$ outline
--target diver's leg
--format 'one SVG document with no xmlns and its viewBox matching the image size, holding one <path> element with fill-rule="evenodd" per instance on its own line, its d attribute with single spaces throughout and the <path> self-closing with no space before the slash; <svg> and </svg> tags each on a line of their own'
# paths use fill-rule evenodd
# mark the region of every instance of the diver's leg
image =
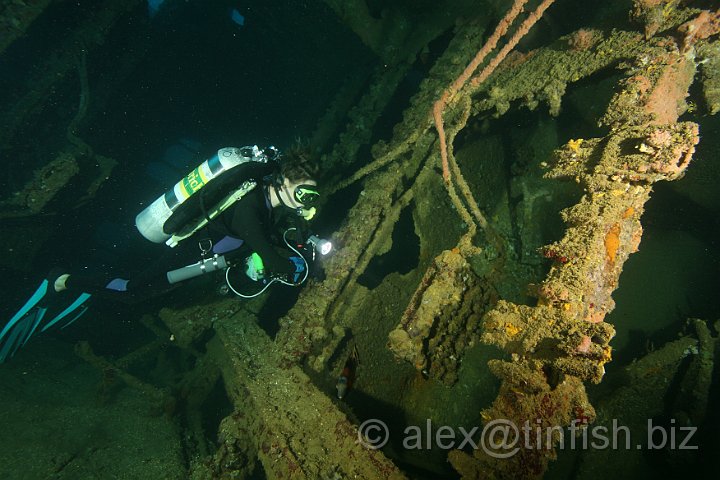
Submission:
<svg viewBox="0 0 720 480">
<path fill-rule="evenodd" d="M 63 280 L 58 282 L 70 290 L 89 292 L 99 297 L 131 304 L 140 303 L 168 292 L 176 287 L 168 282 L 167 272 L 193 262 L 193 255 L 199 257 L 197 247 L 189 243 L 185 245 L 182 244 L 176 248 L 167 250 L 142 270 L 127 277 L 119 277 L 106 273 L 71 273 Z"/>
</svg>

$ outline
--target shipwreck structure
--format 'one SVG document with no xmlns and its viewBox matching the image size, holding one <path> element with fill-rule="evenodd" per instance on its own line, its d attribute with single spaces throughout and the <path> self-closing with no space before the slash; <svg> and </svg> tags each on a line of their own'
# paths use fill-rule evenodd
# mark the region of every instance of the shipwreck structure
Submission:
<svg viewBox="0 0 720 480">
<path fill-rule="evenodd" d="M 558 435 L 548 437 L 542 448 L 522 449 L 508 458 L 503 449 L 522 441 L 519 430 L 487 449 L 435 451 L 425 456 L 403 450 L 399 436 L 405 427 L 432 419 L 452 425 L 489 425 L 501 421 L 551 428 L 605 421 L 622 409 L 623 390 L 603 405 L 602 415 L 588 397 L 585 386 L 601 382 L 612 356 L 614 327 L 607 319 L 625 262 L 637 251 L 643 234 L 642 215 L 656 183 L 682 179 L 700 140 L 699 124 L 681 118 L 688 110 L 701 108 L 710 116 L 720 111 L 720 12 L 698 2 L 673 0 L 635 0 L 631 6 L 608 6 L 596 22 L 561 35 L 527 38 L 553 8 L 567 8 L 566 2 L 516 0 L 511 2 L 442 1 L 413 17 L 398 1 L 384 8 L 371 1 L 324 1 L 382 62 L 364 77 L 349 79 L 319 120 L 309 141 L 322 155 L 328 206 L 342 199 L 349 206 L 332 237 L 337 252 L 323 262 L 324 278 L 310 281 L 280 320 L 274 337 L 257 324 L 267 312 L 267 297 L 246 302 L 224 299 L 198 307 L 166 308 L 142 320 L 158 339 L 118 361 L 97 357 L 86 344 L 77 353 L 104 371 L 117 371 L 128 385 L 145 391 L 168 411 L 184 414 L 196 457 L 191 467 L 193 478 L 248 478 L 261 469 L 268 478 L 407 478 L 452 475 L 468 478 L 539 478 L 557 455 Z M 43 65 L 44 74 L 0 113 L 0 143 L 8 144 L 41 109 L 55 82 L 72 77 L 81 84 L 80 107 L 65 129 L 64 149 L 35 170 L 33 178 L 0 202 L 0 220 L 30 218 L 60 207 L 52 200 L 66 188 L 81 191 L 75 209 L 89 202 L 113 172 L 114 160 L 99 154 L 82 139 L 83 125 L 94 114 L 83 53 L 74 48 L 102 48 L 102 33 L 138 5 L 134 2 L 110 1 Z M 705 419 L 718 335 L 705 322 L 693 319 L 691 333 L 628 368 L 645 395 L 662 395 L 667 386 L 657 378 L 671 376 L 685 357 L 694 359 L 675 406 L 696 424 Z M 515 140 L 513 162 L 504 157 L 502 141 L 491 132 L 508 116 L 547 110 L 551 119 L 560 115 L 569 89 L 596 83 L 610 85 L 587 112 L 594 130 L 582 129 L 566 140 L 546 122 L 525 129 Z M 180 348 L 194 365 L 171 395 L 126 372 L 131 364 L 161 348 Z M 27 0 L 2 6 L 3 52 L 52 2 Z M 422 68 L 423 76 L 412 96 L 405 99 L 401 119 L 379 140 L 375 129 L 398 94 L 401 81 Z M 220 381 L 234 410 L 220 422 L 217 432 L 207 432 L 202 417 L 202 403 Z M 358 351 L 358 379 L 347 403 L 335 401 L 334 383 L 351 351 Z M 371 433 L 358 430 L 367 419 L 381 419 L 390 430 L 390 443 L 373 446 Z M 29 224 L 16 222 L 1 243 L 17 250 Z M 599 452 L 584 457 L 580 473 L 608 463 Z M 401 257 L 404 271 L 382 271 L 382 258 Z M 129 54 L 120 60 L 119 76 L 132 69 L 135 58 Z M 119 80 L 108 76 L 99 95 L 110 95 Z M 687 102 L 691 88 L 702 92 L 703 106 Z M 77 184 L 77 173 L 94 171 L 92 183 Z M 648 404 L 646 414 L 656 414 L 662 407 Z M 38 250 L 46 232 L 38 227 Z"/>
</svg>

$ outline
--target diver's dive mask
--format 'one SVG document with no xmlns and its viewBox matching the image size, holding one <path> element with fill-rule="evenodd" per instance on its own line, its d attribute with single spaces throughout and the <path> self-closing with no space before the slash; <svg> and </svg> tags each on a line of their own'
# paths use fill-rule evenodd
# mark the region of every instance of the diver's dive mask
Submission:
<svg viewBox="0 0 720 480">
<path fill-rule="evenodd" d="M 302 216 L 306 220 L 311 220 L 316 213 L 316 209 L 313 205 L 318 201 L 320 195 L 315 185 L 307 184 L 301 184 L 295 187 L 293 193 L 293 197 L 294 201 L 302 206 L 294 207 L 288 205 L 284 202 L 280 193 L 280 188 L 282 185 L 282 177 L 275 177 L 274 187 L 277 197 L 282 205 L 295 211 L 298 216 Z M 289 193 L 286 189 L 285 193 Z"/>
<path fill-rule="evenodd" d="M 316 209 L 314 206 L 317 202 L 321 194 L 317 191 L 317 186 L 308 184 L 302 184 L 295 187 L 293 195 L 296 202 L 300 203 L 303 206 L 297 209 L 298 216 L 301 216 L 308 221 L 312 219 L 316 213 Z"/>
<path fill-rule="evenodd" d="M 320 194 L 317 189 L 317 186 L 308 184 L 302 184 L 295 187 L 294 192 L 294 199 L 305 207 L 313 207 L 317 202 L 320 196 Z"/>
</svg>

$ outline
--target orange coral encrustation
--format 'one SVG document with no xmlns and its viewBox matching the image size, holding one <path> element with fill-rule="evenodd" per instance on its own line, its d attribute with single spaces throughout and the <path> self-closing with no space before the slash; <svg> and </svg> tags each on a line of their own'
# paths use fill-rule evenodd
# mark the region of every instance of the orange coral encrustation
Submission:
<svg viewBox="0 0 720 480">
<path fill-rule="evenodd" d="M 605 248 L 606 252 L 606 257 L 610 265 L 614 265 L 617 252 L 619 247 L 620 225 L 616 222 L 610 229 L 606 235 L 604 241 Z"/>
</svg>

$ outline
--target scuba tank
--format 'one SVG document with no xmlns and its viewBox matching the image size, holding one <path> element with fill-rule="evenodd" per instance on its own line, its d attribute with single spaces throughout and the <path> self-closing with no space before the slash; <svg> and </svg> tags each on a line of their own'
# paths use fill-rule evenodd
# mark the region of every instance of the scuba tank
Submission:
<svg viewBox="0 0 720 480">
<path fill-rule="evenodd" d="M 220 149 L 217 154 L 204 162 L 175 184 L 175 186 L 156 199 L 152 203 L 136 216 L 136 227 L 145 238 L 155 243 L 171 242 L 169 246 L 175 246 L 178 241 L 171 241 L 176 228 L 165 229 L 166 223 L 182 204 L 199 191 L 210 182 L 229 170 L 242 164 L 252 161 L 264 163 L 277 158 L 279 152 L 273 147 L 263 150 L 256 145 L 239 148 L 229 147 Z"/>
</svg>

